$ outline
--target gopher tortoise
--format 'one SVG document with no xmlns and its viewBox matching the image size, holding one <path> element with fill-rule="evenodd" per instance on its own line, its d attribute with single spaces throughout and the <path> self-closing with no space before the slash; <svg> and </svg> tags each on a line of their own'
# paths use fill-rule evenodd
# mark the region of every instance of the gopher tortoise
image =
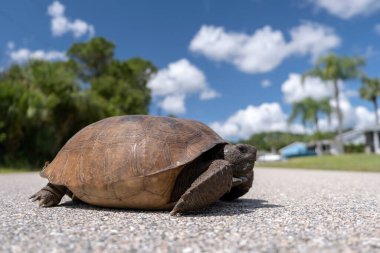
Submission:
<svg viewBox="0 0 380 253">
<path fill-rule="evenodd" d="M 40 206 L 49 207 L 58 205 L 65 193 L 72 198 L 86 203 L 105 207 L 158 210 L 172 210 L 171 215 L 201 209 L 219 200 L 233 200 L 247 193 L 252 186 L 253 178 L 253 168 L 256 157 L 256 150 L 253 146 L 242 144 L 233 145 L 228 143 L 206 125 L 193 120 L 141 115 L 131 115 L 106 118 L 87 126 L 74 135 L 62 148 L 51 163 L 46 165 L 41 172 L 41 176 L 48 179 L 49 183 L 35 194 L 31 196 L 32 201 L 39 201 Z"/>
</svg>

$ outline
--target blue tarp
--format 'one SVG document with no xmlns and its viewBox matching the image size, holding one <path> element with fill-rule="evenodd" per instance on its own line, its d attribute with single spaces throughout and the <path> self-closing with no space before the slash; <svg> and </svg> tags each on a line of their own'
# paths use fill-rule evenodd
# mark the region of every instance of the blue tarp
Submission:
<svg viewBox="0 0 380 253">
<path fill-rule="evenodd" d="M 314 149 L 310 149 L 308 148 L 306 143 L 302 143 L 301 142 L 297 143 L 294 143 L 287 146 L 279 150 L 282 157 L 288 158 L 302 156 L 307 156 L 316 155 L 316 153 Z"/>
</svg>

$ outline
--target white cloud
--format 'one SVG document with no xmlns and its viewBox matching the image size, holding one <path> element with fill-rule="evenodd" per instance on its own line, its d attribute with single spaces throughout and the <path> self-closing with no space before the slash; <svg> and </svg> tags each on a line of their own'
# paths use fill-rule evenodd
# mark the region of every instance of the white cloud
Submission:
<svg viewBox="0 0 380 253">
<path fill-rule="evenodd" d="M 53 17 L 55 17 L 64 16 L 65 6 L 63 5 L 58 1 L 54 1 L 48 8 L 48 14 Z"/>
<path fill-rule="evenodd" d="M 210 127 L 223 137 L 230 140 L 247 139 L 253 134 L 262 132 L 285 131 L 296 133 L 310 133 L 315 130 L 310 128 L 306 129 L 299 123 L 288 125 L 287 121 L 289 114 L 285 113 L 279 103 L 264 103 L 257 106 L 251 105 L 239 110 L 233 114 L 224 121 L 218 121 L 210 123 Z M 347 93 L 348 91 L 343 90 L 340 97 L 340 106 L 344 116 L 343 125 L 345 129 L 349 128 L 360 129 L 373 127 L 375 123 L 375 113 L 363 106 L 356 106 L 352 105 L 348 98 Z M 329 122 L 327 117 L 322 117 L 319 122 L 319 126 L 322 131 L 332 131 L 338 128 L 338 121 L 335 112 L 331 116 L 331 122 Z M 336 106 L 336 102 L 332 99 L 330 99 L 330 104 L 334 109 Z"/>
<path fill-rule="evenodd" d="M 204 89 L 200 94 L 200 97 L 199 95 L 200 100 L 208 100 L 216 98 L 220 96 L 220 94 L 216 91 L 212 89 L 208 88 Z"/>
<path fill-rule="evenodd" d="M 186 59 L 182 59 L 169 64 L 166 68 L 162 69 L 155 74 L 148 83 L 148 86 L 152 91 L 153 96 L 159 99 L 158 105 L 164 110 L 169 113 L 182 113 L 186 112 L 185 103 L 186 96 L 193 94 L 199 94 L 199 98 L 202 100 L 207 100 L 215 98 L 219 96 L 219 93 L 209 87 L 205 76 L 202 71 L 192 64 Z"/>
<path fill-rule="evenodd" d="M 364 129 L 375 125 L 375 116 L 374 112 L 369 111 L 368 109 L 362 106 L 359 106 L 355 108 L 355 113 L 356 121 L 354 127 L 355 128 Z"/>
<path fill-rule="evenodd" d="M 355 106 L 350 102 L 349 97 L 352 91 L 348 90 L 341 89 L 340 102 L 340 107 L 343 114 L 343 125 L 344 129 L 352 128 L 355 129 L 359 129 L 368 128 L 374 126 L 375 122 L 375 116 L 374 112 L 370 110 L 363 106 Z M 335 111 L 336 106 L 336 102 L 332 97 L 330 100 L 330 104 L 333 109 L 333 112 L 331 116 L 331 122 L 329 122 L 327 117 L 323 116 L 319 121 L 319 126 L 322 131 L 333 131 L 337 129 L 338 125 L 338 120 Z"/>
<path fill-rule="evenodd" d="M 264 103 L 258 106 L 250 105 L 247 108 L 239 110 L 223 122 L 213 122 L 209 126 L 226 139 L 245 139 L 256 133 L 272 131 L 283 131 L 302 132 L 303 130 L 302 126 L 298 125 L 292 125 L 290 128 L 287 123 L 287 115 L 283 111 L 279 103 Z"/>
<path fill-rule="evenodd" d="M 375 116 L 374 112 L 370 110 L 363 106 L 353 106 L 349 100 L 346 93 L 342 92 L 340 100 L 340 105 L 343 115 L 343 124 L 344 128 L 348 128 L 361 129 L 370 127 L 374 126 L 375 122 Z M 332 126 L 335 130 L 338 125 L 338 121 L 336 116 L 334 115 L 332 119 Z M 331 99 L 330 103 L 332 107 L 336 108 L 336 101 L 332 100 Z"/>
<path fill-rule="evenodd" d="M 52 17 L 51 22 L 51 29 L 54 36 L 61 36 L 69 32 L 73 33 L 74 37 L 80 37 L 87 34 L 91 37 L 95 34 L 95 30 L 94 26 L 89 24 L 84 21 L 79 19 L 75 19 L 74 21 L 69 20 L 65 15 L 65 6 L 58 1 L 54 1 L 48 8 L 48 15 Z"/>
<path fill-rule="evenodd" d="M 336 102 L 333 96 L 333 87 L 331 83 L 325 83 L 318 78 L 306 78 L 304 84 L 301 83 L 301 75 L 299 74 L 291 73 L 286 81 L 282 85 L 281 87 L 285 102 L 290 104 L 304 99 L 308 97 L 318 100 L 330 97 L 330 105 L 334 108 L 336 108 Z M 357 96 L 357 91 L 345 89 L 342 82 L 339 83 L 340 91 L 340 106 L 344 117 L 343 128 L 358 128 L 369 127 L 374 124 L 375 120 L 374 113 L 362 106 L 354 107 L 349 100 L 350 97 Z M 320 123 L 320 129 L 324 131 L 337 129 L 338 121 L 336 116 L 335 109 L 333 111 L 331 125 L 326 117 L 321 118 Z"/>
<path fill-rule="evenodd" d="M 316 100 L 320 100 L 327 97 L 331 97 L 333 93 L 332 85 L 327 84 L 318 78 L 310 77 L 306 78 L 303 84 L 302 83 L 300 74 L 290 73 L 287 80 L 282 84 L 281 89 L 284 96 L 285 103 L 292 103 L 300 101 L 308 97 L 310 97 Z"/>
<path fill-rule="evenodd" d="M 290 34 L 291 40 L 288 44 L 288 49 L 291 54 L 307 55 L 309 54 L 313 61 L 319 56 L 325 53 L 331 49 L 336 47 L 340 45 L 340 39 L 334 32 L 332 28 L 315 23 L 309 22 L 301 24 L 301 25 L 290 30 Z"/>
<path fill-rule="evenodd" d="M 357 97 L 359 96 L 359 92 L 358 90 L 350 89 L 345 89 L 345 91 L 344 91 L 346 96 L 349 97 Z"/>
<path fill-rule="evenodd" d="M 189 47 L 191 51 L 201 54 L 212 60 L 228 62 L 234 65 L 241 71 L 249 73 L 261 73 L 270 71 L 278 66 L 288 57 L 295 55 L 309 55 L 314 59 L 324 53 L 340 45 L 340 39 L 331 28 L 315 23 L 308 22 L 301 25 L 290 30 L 290 34 L 291 40 L 287 43 L 282 32 L 277 30 L 273 30 L 269 25 L 257 30 L 252 34 L 225 31 L 223 27 L 208 26 L 204 25 L 193 38 Z"/>
<path fill-rule="evenodd" d="M 326 10 L 331 14 L 344 19 L 348 19 L 355 16 L 360 15 L 367 15 L 372 13 L 380 9 L 380 2 L 377 0 L 340 0 L 342 1 L 336 0 L 317 0 L 312 2 L 318 7 L 322 8 Z"/>
<path fill-rule="evenodd" d="M 270 80 L 269 79 L 266 79 L 262 80 L 260 84 L 262 86 L 260 87 L 266 88 L 271 86 L 272 84 Z"/>
<path fill-rule="evenodd" d="M 8 54 L 12 62 L 22 63 L 33 59 L 52 61 L 64 60 L 66 59 L 65 52 L 57 51 L 53 50 L 49 51 L 39 50 L 32 51 L 26 48 L 21 48 L 17 50 L 12 50 L 8 51 Z"/>
<path fill-rule="evenodd" d="M 159 104 L 160 107 L 168 113 L 179 114 L 185 113 L 186 110 L 185 105 L 185 95 L 183 94 L 176 94 L 174 95 L 169 95 L 165 97 L 164 98 Z"/>
<path fill-rule="evenodd" d="M 205 77 L 201 70 L 200 70 L 189 62 L 187 59 L 180 59 L 179 61 L 171 63 L 165 68 L 160 70 L 150 81 L 148 85 L 152 90 L 154 96 L 163 96 L 171 94 L 178 92 L 186 92 L 184 93 L 196 92 L 200 90 L 204 90 L 207 86 Z"/>
</svg>

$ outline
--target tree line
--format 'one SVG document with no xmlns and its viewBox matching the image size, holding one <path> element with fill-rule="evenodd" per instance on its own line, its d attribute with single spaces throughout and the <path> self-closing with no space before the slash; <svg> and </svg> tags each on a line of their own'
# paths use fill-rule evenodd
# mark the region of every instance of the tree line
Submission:
<svg viewBox="0 0 380 253">
<path fill-rule="evenodd" d="M 149 61 L 139 58 L 134 58 L 125 60 L 115 59 L 114 55 L 115 45 L 111 42 L 101 37 L 96 37 L 85 43 L 74 43 L 66 53 L 68 60 L 52 62 L 39 60 L 33 60 L 23 64 L 15 64 L 0 72 L 0 163 L 4 165 L 21 166 L 28 165 L 34 167 L 39 166 L 52 158 L 69 138 L 80 129 L 93 122 L 109 116 L 128 114 L 147 114 L 151 96 L 147 83 L 151 75 L 157 71 L 156 67 Z"/>
<path fill-rule="evenodd" d="M 292 143 L 297 142 L 308 142 L 325 139 L 330 139 L 334 137 L 334 133 L 330 132 L 316 132 L 312 134 L 299 134 L 287 132 L 276 131 L 272 132 L 263 132 L 252 135 L 249 139 L 238 141 L 240 142 L 248 144 L 255 146 L 258 150 L 263 151 L 270 151 L 273 153 L 277 152 L 280 149 Z"/>
</svg>

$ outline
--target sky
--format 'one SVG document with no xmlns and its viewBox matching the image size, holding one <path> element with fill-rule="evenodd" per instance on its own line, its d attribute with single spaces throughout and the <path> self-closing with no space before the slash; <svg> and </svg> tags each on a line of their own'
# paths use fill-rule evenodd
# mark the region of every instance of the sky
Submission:
<svg viewBox="0 0 380 253">
<path fill-rule="evenodd" d="M 308 78 L 302 86 L 300 79 L 301 74 L 310 69 L 317 58 L 329 53 L 347 56 L 363 56 L 367 63 L 362 69 L 369 77 L 380 77 L 380 2 L 376 0 L 245 0 L 235 1 L 215 0 L 171 1 L 71 0 L 50 1 L 40 0 L 3 0 L 0 12 L 0 69 L 5 69 L 13 63 L 24 63 L 29 59 L 64 60 L 66 51 L 73 42 L 85 42 L 95 36 L 102 36 L 116 44 L 115 57 L 121 59 L 141 57 L 154 63 L 159 70 L 148 83 L 152 91 L 152 102 L 149 112 L 154 115 L 164 115 L 173 114 L 179 117 L 196 119 L 207 124 L 224 137 L 231 140 L 243 139 L 261 131 L 281 131 L 304 132 L 313 131 L 309 126 L 306 130 L 300 123 L 287 124 L 287 119 L 291 111 L 291 104 L 307 97 L 321 99 L 332 96 L 331 86 L 315 78 Z M 342 94 L 340 102 L 344 113 L 344 127 L 349 128 L 367 128 L 374 124 L 374 110 L 370 102 L 360 99 L 358 92 L 361 82 L 354 80 L 340 84 Z M 333 115 L 332 123 L 323 116 L 320 123 L 321 130 L 330 130 L 336 128 L 337 120 Z M 332 107 L 337 104 L 331 99 Z"/>
</svg>

